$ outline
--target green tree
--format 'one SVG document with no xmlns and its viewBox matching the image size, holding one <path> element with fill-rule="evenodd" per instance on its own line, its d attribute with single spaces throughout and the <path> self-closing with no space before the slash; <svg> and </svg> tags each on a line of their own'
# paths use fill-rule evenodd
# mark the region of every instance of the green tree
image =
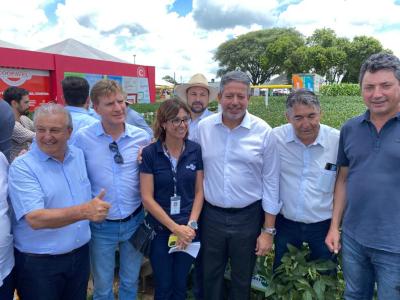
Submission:
<svg viewBox="0 0 400 300">
<path fill-rule="evenodd" d="M 284 62 L 295 49 L 304 45 L 304 38 L 299 32 L 292 28 L 272 28 L 251 32 L 240 36 L 236 38 L 223 43 L 217 49 L 214 59 L 219 62 L 220 68 L 216 75 L 221 76 L 227 72 L 238 69 L 249 74 L 253 84 L 257 85 L 269 80 L 271 76 L 284 71 Z"/>
<path fill-rule="evenodd" d="M 350 44 L 346 48 L 347 57 L 346 64 L 346 72 L 343 78 L 342 82 L 354 83 L 358 83 L 359 71 L 361 66 L 364 60 L 368 58 L 372 54 L 384 51 L 392 54 L 392 51 L 387 49 L 385 50 L 380 42 L 376 39 L 372 37 L 364 36 L 356 36 Z"/>
<path fill-rule="evenodd" d="M 172 84 L 177 85 L 178 83 L 174 78 L 169 75 L 165 75 L 167 76 L 162 77 L 162 79 Z"/>
</svg>

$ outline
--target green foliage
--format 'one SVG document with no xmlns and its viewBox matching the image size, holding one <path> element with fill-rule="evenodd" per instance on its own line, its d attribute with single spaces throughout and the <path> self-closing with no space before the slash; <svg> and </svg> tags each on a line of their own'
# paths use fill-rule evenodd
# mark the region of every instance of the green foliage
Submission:
<svg viewBox="0 0 400 300">
<path fill-rule="evenodd" d="M 309 261 L 309 248 L 304 246 L 300 250 L 292 246 L 288 245 L 289 252 L 282 257 L 282 263 L 277 269 L 274 275 L 267 277 L 268 285 L 265 295 L 267 299 L 276 300 L 284 299 L 301 300 L 311 300 L 315 299 L 320 300 L 334 300 L 343 298 L 343 287 L 342 282 L 338 280 L 337 276 L 333 271 L 336 267 L 334 263 L 330 261 Z"/>
<path fill-rule="evenodd" d="M 346 83 L 342 83 L 340 84 L 333 84 L 325 85 L 321 86 L 320 90 L 320 94 L 326 96 L 359 96 L 361 91 L 360 90 L 360 86 L 357 84 Z"/>
<path fill-rule="evenodd" d="M 230 40 L 218 46 L 214 59 L 219 62 L 220 68 L 217 73 L 219 77 L 229 71 L 239 69 L 249 74 L 254 85 L 257 85 L 269 80 L 272 75 L 277 74 L 283 71 L 283 64 L 292 51 L 304 44 L 304 40 L 301 34 L 293 28 L 272 28 L 251 32 Z"/>
<path fill-rule="evenodd" d="M 179 84 L 178 83 L 175 79 L 175 78 L 169 75 L 167 75 L 161 78 L 164 80 L 165 80 L 165 81 L 175 85 Z"/>
</svg>

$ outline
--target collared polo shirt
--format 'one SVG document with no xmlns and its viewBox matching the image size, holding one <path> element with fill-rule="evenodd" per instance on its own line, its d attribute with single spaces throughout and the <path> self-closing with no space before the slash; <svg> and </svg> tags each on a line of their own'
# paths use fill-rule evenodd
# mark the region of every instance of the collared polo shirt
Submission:
<svg viewBox="0 0 400 300">
<path fill-rule="evenodd" d="M 73 144 L 74 137 L 76 132 L 81 128 L 91 125 L 97 122 L 99 122 L 99 120 L 90 115 L 88 110 L 82 107 L 69 106 L 65 106 L 65 107 L 69 112 L 71 116 L 73 125 L 73 131 L 69 141 L 70 144 Z"/>
<path fill-rule="evenodd" d="M 278 214 L 281 208 L 281 204 L 279 200 L 279 157 L 275 137 L 270 126 L 263 120 L 247 112 L 242 121 L 236 128 L 232 129 L 225 126 L 222 121 L 222 113 L 215 114 L 206 118 L 199 123 L 198 132 L 199 142 L 202 149 L 204 168 L 204 191 L 206 201 L 215 206 L 226 208 L 240 208 L 245 207 L 261 199 L 264 211 L 274 215 Z"/>
<path fill-rule="evenodd" d="M 133 213 L 141 204 L 141 200 L 139 184 L 139 167 L 137 161 L 138 152 L 140 148 L 146 146 L 151 142 L 151 138 L 144 130 L 125 123 L 125 130 L 121 136 L 115 141 L 124 160 L 124 164 L 117 164 L 114 160 L 115 153 L 109 149 L 109 144 L 113 142 L 113 138 L 105 132 L 100 121 L 90 126 L 81 129 L 76 133 L 75 140 L 75 145 L 83 150 L 85 157 L 88 173 L 92 188 L 92 197 L 98 195 L 102 189 L 105 189 L 106 193 L 103 199 L 111 204 L 107 219 L 122 219 Z"/>
<path fill-rule="evenodd" d="M 84 157 L 81 150 L 72 146 L 68 147 L 63 163 L 58 161 L 41 151 L 37 144 L 33 144 L 27 153 L 16 158 L 9 168 L 9 193 L 15 217 L 13 224 L 13 230 L 16 248 L 21 252 L 41 254 L 60 254 L 67 253 L 88 243 L 90 235 L 89 221 L 83 220 L 63 227 L 51 229 L 32 229 L 25 219 L 25 215 L 39 209 L 63 208 L 81 204 L 91 200 L 91 192 L 90 183 L 87 175 Z"/>
<path fill-rule="evenodd" d="M 195 195 L 196 172 L 203 169 L 201 149 L 199 145 L 189 140 L 185 140 L 185 148 L 179 159 L 177 166 L 177 193 L 181 198 L 180 214 L 170 216 L 170 199 L 174 194 L 174 187 L 173 174 L 170 160 L 165 154 L 160 140 L 143 149 L 142 158 L 142 162 L 140 165 L 140 172 L 154 175 L 154 198 L 157 202 L 173 220 L 179 224 L 187 224 L 192 208 Z M 159 222 L 152 218 L 154 222 Z"/>
<path fill-rule="evenodd" d="M 400 176 L 400 114 L 386 122 L 378 133 L 370 118 L 369 110 L 367 112 L 346 122 L 341 130 L 337 164 L 349 168 L 346 184 L 346 206 L 343 219 L 343 231 L 359 243 L 365 246 L 395 253 L 400 253 L 400 186 L 399 182 Z"/>
<path fill-rule="evenodd" d="M 209 116 L 213 115 L 214 113 L 207 109 L 204 110 L 204 111 L 199 117 L 194 120 L 191 120 L 189 124 L 189 134 L 188 138 L 193 141 L 197 141 L 198 139 L 198 137 L 196 135 L 199 122 Z"/>
<path fill-rule="evenodd" d="M 298 222 L 309 223 L 313 223 L 326 220 L 332 218 L 332 204 L 334 184 L 336 175 L 336 171 L 324 170 L 327 163 L 336 164 L 339 138 L 339 131 L 326 125 L 321 124 L 319 130 L 316 140 L 311 145 L 304 145 L 296 135 L 293 127 L 290 123 L 272 129 L 277 139 L 280 161 L 280 199 L 283 205 L 281 211 L 285 218 Z"/>
</svg>

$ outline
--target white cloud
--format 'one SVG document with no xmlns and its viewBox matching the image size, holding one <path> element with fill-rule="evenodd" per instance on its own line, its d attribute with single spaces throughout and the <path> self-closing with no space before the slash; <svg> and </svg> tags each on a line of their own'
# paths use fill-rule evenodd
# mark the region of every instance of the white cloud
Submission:
<svg viewBox="0 0 400 300">
<path fill-rule="evenodd" d="M 400 7 L 388 0 L 375 1 L 363 0 L 287 0 L 283 1 L 273 0 L 269 1 L 249 0 L 193 0 L 193 11 L 183 17 L 170 10 L 175 0 L 99 0 L 94 2 L 89 0 L 66 0 L 65 4 L 57 3 L 54 20 L 48 20 L 44 10 L 45 5 L 55 0 L 16 0 L 3 3 L 0 12 L 1 24 L 0 39 L 23 46 L 29 49 L 37 49 L 69 38 L 73 38 L 127 61 L 133 62 L 133 55 L 136 54 L 136 63 L 156 66 L 156 82 L 166 75 L 174 76 L 178 80 L 187 81 L 193 73 L 202 72 L 210 79 L 215 78 L 218 65 L 213 59 L 214 52 L 219 45 L 228 39 L 253 30 L 281 26 L 294 27 L 308 37 L 315 29 L 326 27 L 334 29 L 338 36 L 353 37 L 357 35 L 366 35 L 376 37 L 384 46 L 393 50 L 395 54 L 400 55 L 400 43 L 397 42 L 400 29 Z"/>
</svg>

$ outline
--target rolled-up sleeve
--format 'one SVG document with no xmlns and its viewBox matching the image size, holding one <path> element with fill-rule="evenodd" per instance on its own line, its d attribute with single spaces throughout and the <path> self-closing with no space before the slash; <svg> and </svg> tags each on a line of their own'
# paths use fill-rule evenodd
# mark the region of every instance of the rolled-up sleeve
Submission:
<svg viewBox="0 0 400 300">
<path fill-rule="evenodd" d="M 19 220 L 32 211 L 44 208 L 44 201 L 45 196 L 38 180 L 35 175 L 30 169 L 26 162 L 18 158 L 10 167 L 8 180 L 9 186 L 9 195 L 16 219 Z"/>
<path fill-rule="evenodd" d="M 264 211 L 273 215 L 277 215 L 279 212 L 282 206 L 279 196 L 279 181 L 280 165 L 280 161 L 276 139 L 271 130 L 265 137 L 264 146 L 262 176 L 263 191 L 262 196 L 262 205 Z"/>
</svg>

